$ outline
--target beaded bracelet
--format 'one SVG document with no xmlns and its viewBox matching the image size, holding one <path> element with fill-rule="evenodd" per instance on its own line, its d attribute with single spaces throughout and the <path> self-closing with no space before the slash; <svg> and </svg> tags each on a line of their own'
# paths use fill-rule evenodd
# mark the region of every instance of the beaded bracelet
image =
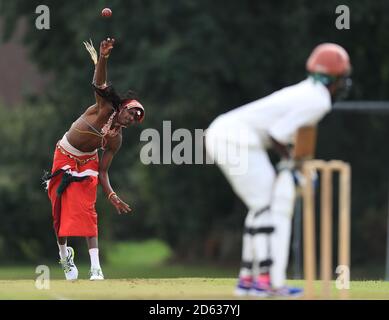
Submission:
<svg viewBox="0 0 389 320">
<path fill-rule="evenodd" d="M 114 194 L 116 197 L 116 193 L 115 192 L 111 192 L 108 196 L 108 200 L 110 200 L 110 199 Z"/>
</svg>

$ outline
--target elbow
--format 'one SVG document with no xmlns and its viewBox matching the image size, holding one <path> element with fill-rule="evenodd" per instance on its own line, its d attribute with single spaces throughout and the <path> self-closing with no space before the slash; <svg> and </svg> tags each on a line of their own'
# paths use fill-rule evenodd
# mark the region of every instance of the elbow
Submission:
<svg viewBox="0 0 389 320">
<path fill-rule="evenodd" d="M 290 152 L 288 147 L 289 146 L 280 142 L 276 139 L 274 137 L 270 136 L 270 137 L 272 144 L 272 149 L 282 158 L 286 159 L 290 158 Z"/>
</svg>

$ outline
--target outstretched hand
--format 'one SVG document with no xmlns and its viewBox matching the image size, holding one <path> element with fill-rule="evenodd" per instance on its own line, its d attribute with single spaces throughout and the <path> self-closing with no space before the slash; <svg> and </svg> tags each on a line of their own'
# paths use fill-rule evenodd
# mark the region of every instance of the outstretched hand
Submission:
<svg viewBox="0 0 389 320">
<path fill-rule="evenodd" d="M 112 49 L 115 42 L 115 39 L 111 38 L 107 38 L 107 39 L 102 41 L 100 44 L 100 55 L 105 56 L 103 57 L 108 57 Z"/>
<path fill-rule="evenodd" d="M 110 200 L 111 204 L 115 207 L 118 213 L 119 214 L 126 213 L 130 213 L 132 210 L 127 203 L 126 203 L 120 199 L 117 195 L 112 195 L 114 196 L 111 196 L 109 200 Z"/>
</svg>

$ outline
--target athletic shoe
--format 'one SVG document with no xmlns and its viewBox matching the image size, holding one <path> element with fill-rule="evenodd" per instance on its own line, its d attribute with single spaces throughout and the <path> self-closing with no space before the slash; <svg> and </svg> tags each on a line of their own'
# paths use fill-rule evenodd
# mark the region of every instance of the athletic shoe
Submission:
<svg viewBox="0 0 389 320">
<path fill-rule="evenodd" d="M 98 280 L 104 280 L 104 276 L 102 272 L 101 268 L 91 268 L 90 273 L 89 271 L 90 279 L 91 281 Z"/>
<path fill-rule="evenodd" d="M 66 280 L 77 280 L 78 276 L 78 270 L 75 264 L 74 263 L 74 255 L 75 257 L 74 249 L 71 247 L 67 247 L 67 257 L 63 259 L 60 259 L 59 263 L 60 263 L 64 271 Z"/>
<path fill-rule="evenodd" d="M 268 281 L 258 281 L 258 280 L 254 282 L 252 287 L 249 293 L 252 296 L 261 298 L 268 297 L 271 295 L 271 289 L 270 282 Z"/>
<path fill-rule="evenodd" d="M 237 285 L 235 289 L 234 294 L 237 296 L 244 296 L 248 295 L 251 289 L 253 284 L 252 277 L 248 276 L 249 277 L 240 277 Z"/>
<path fill-rule="evenodd" d="M 301 288 L 293 287 L 289 287 L 285 286 L 278 289 L 273 289 L 270 291 L 268 292 L 272 295 L 270 296 L 279 297 L 290 297 L 294 298 L 301 297 L 303 294 L 303 289 Z"/>
</svg>

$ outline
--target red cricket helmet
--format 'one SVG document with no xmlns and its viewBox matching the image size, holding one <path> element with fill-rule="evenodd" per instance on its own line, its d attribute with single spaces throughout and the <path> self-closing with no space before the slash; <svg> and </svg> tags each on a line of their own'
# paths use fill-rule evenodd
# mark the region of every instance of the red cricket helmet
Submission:
<svg viewBox="0 0 389 320">
<path fill-rule="evenodd" d="M 317 46 L 312 52 L 307 61 L 306 66 L 307 71 L 311 73 L 319 73 L 331 76 L 342 76 L 347 75 L 351 72 L 351 68 L 349 56 L 346 50 L 342 47 L 334 43 L 324 43 Z"/>
</svg>

